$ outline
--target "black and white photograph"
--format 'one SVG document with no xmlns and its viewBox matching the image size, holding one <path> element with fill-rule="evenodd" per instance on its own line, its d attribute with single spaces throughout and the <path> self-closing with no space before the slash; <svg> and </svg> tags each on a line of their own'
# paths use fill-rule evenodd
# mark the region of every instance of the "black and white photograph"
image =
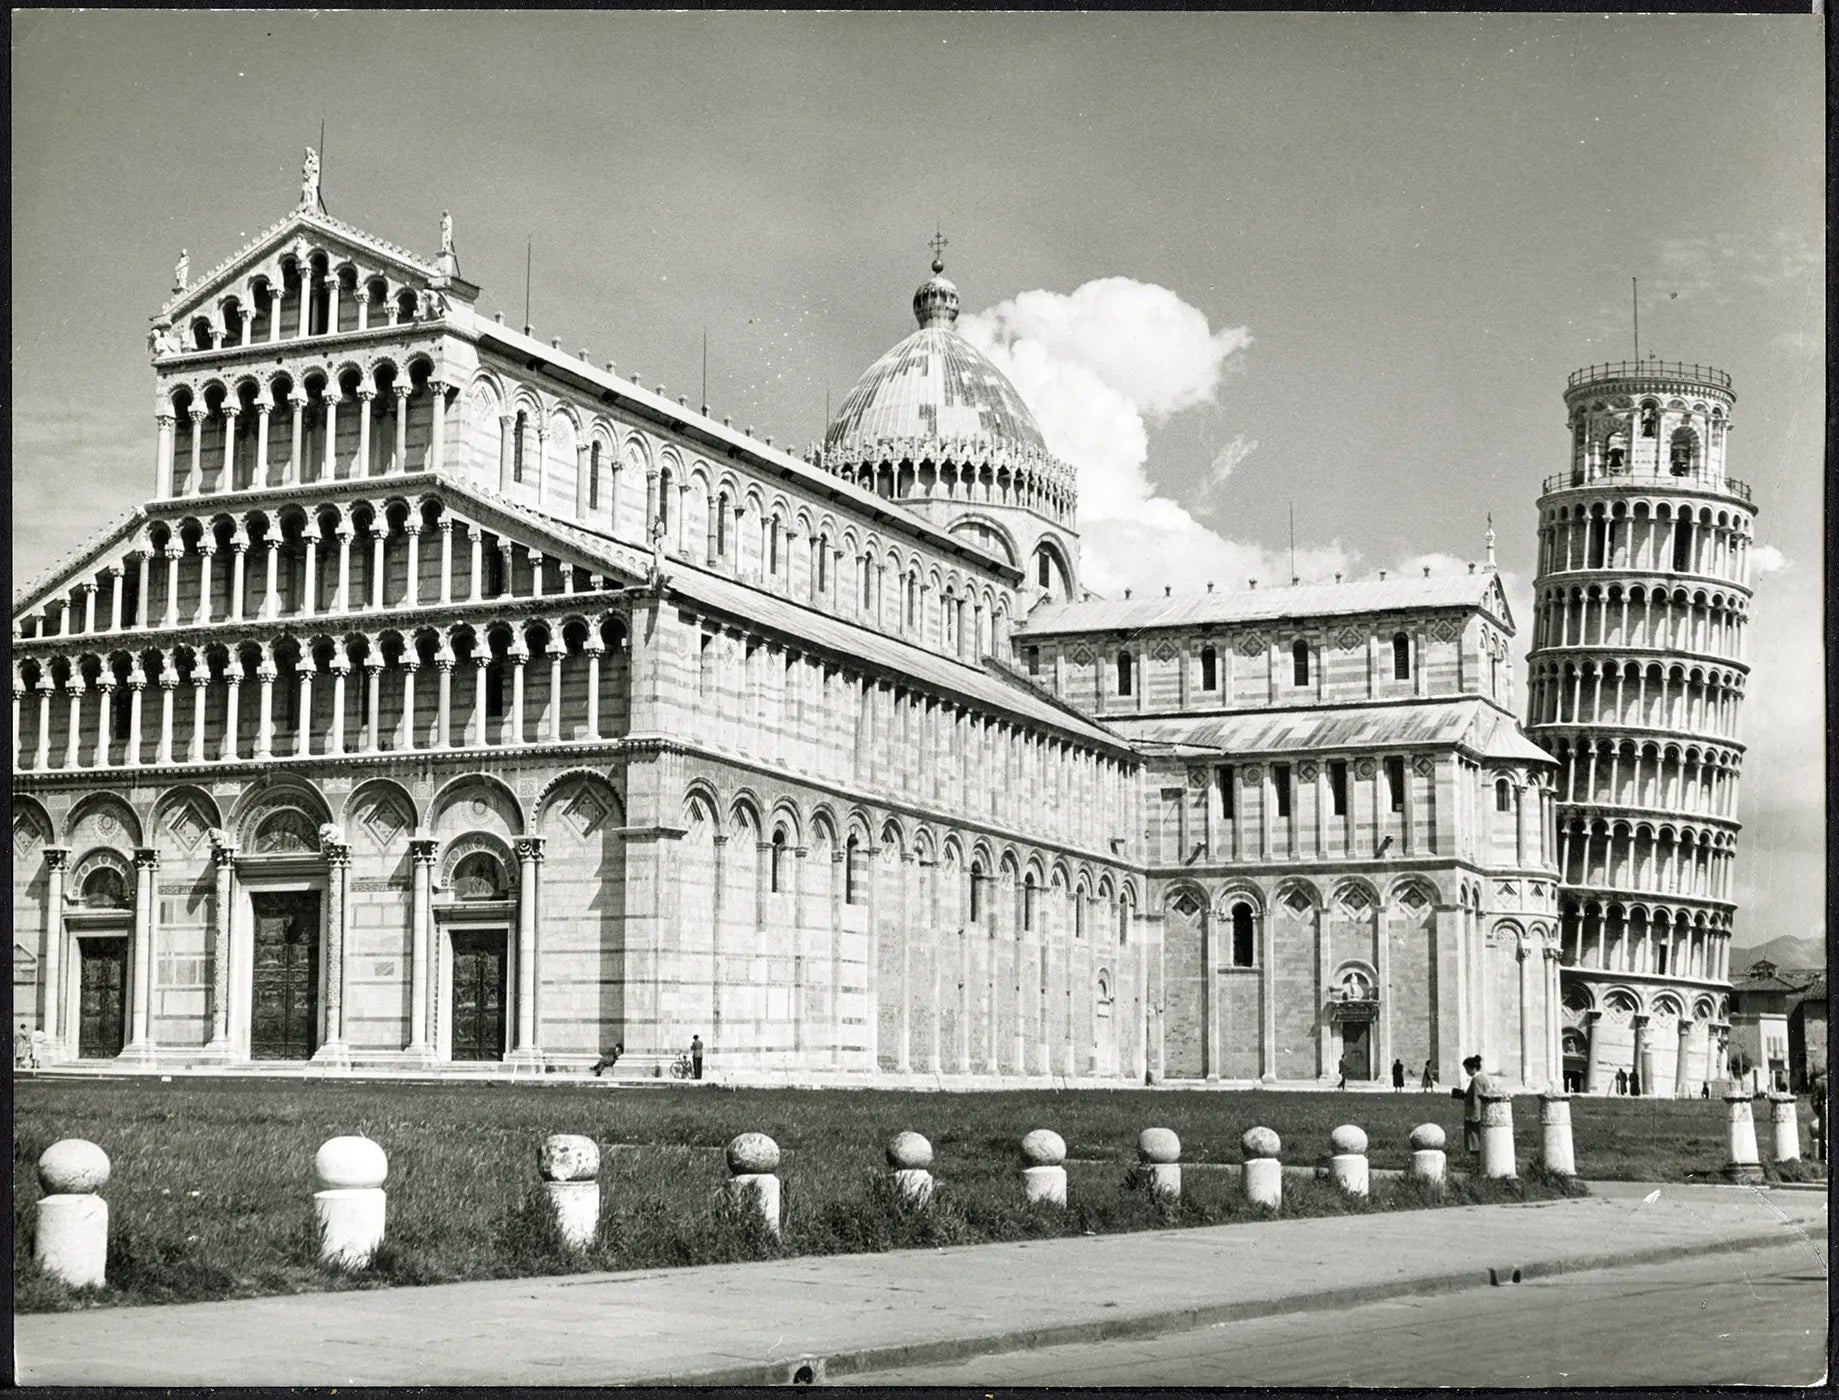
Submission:
<svg viewBox="0 0 1839 1400">
<path fill-rule="evenodd" d="M 1827 18 L 1821 8 L 1755 13 L 24 9 L 11 11 L 13 1381 L 36 1388 L 754 1386 L 1516 1389 L 1820 1384 L 1828 1377 Z"/>
</svg>

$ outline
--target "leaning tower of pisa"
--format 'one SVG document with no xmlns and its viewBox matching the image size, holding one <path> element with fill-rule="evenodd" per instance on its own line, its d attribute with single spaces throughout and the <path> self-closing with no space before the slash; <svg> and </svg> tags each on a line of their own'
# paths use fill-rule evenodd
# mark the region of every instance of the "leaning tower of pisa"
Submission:
<svg viewBox="0 0 1839 1400">
<path fill-rule="evenodd" d="M 1756 510 L 1748 487 L 1725 473 L 1734 397 L 1729 376 L 1708 366 L 1646 360 L 1588 366 L 1569 376 L 1565 397 L 1571 440 L 1570 468 L 1542 483 L 1527 732 L 1559 760 L 1558 847 L 1562 871 L 1564 1057 L 1566 1082 L 1586 1092 L 1616 1092 L 1619 1070 L 1646 1095 L 1693 1096 L 1728 1072 L 1728 966 L 1742 745 L 1738 723 L 1748 670 L 1744 658 L 1750 606 L 1749 557 Z"/>
</svg>

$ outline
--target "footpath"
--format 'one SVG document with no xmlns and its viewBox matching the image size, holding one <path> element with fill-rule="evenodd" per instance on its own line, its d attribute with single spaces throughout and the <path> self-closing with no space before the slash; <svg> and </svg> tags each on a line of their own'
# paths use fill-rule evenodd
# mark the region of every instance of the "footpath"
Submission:
<svg viewBox="0 0 1839 1400">
<path fill-rule="evenodd" d="M 870 1255 L 807 1257 L 742 1264 L 16 1316 L 15 1375 L 20 1384 L 188 1386 L 780 1384 L 1063 1343 L 1133 1336 L 1415 1295 L 1506 1285 L 1548 1275 L 1800 1242 L 1823 1271 L 1828 1247 L 1825 1192 L 1600 1182 L 1589 1199 L 1312 1219 Z"/>
</svg>

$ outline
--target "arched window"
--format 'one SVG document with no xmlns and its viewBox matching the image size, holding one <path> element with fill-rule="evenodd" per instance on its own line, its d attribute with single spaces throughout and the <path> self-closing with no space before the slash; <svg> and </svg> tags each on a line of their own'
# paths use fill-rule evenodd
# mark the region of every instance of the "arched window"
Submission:
<svg viewBox="0 0 1839 1400">
<path fill-rule="evenodd" d="M 1506 813 L 1512 811 L 1512 786 L 1506 778 L 1500 778 L 1495 785 L 1495 810 L 1499 813 Z"/>
<path fill-rule="evenodd" d="M 668 469 L 660 473 L 658 503 L 658 528 L 667 535 L 671 527 L 671 496 L 674 485 L 672 474 Z"/>
<path fill-rule="evenodd" d="M 513 459 L 513 482 L 522 482 L 524 470 L 524 442 L 527 420 L 526 412 L 519 410 L 516 415 L 513 427 L 512 455 Z"/>
<path fill-rule="evenodd" d="M 1086 907 L 1088 900 L 1087 894 L 1083 890 L 1075 892 L 1073 896 L 1074 922 L 1075 940 L 1083 939 L 1085 935 Z"/>
<path fill-rule="evenodd" d="M 1121 896 L 1118 907 L 1118 940 L 1120 945 L 1127 945 L 1132 912 L 1129 899 Z"/>
<path fill-rule="evenodd" d="M 969 872 L 969 920 L 974 924 L 982 921 L 985 894 L 984 885 L 986 877 L 981 861 L 973 860 Z"/>
<path fill-rule="evenodd" d="M 1037 887 L 1033 874 L 1030 872 L 1025 878 L 1023 890 L 1021 927 L 1024 932 L 1032 931 L 1035 926 Z"/>
<path fill-rule="evenodd" d="M 502 866 L 491 853 L 480 851 L 466 856 L 456 866 L 450 881 L 454 897 L 463 900 L 478 899 L 495 900 L 506 898 L 506 883 Z"/>
<path fill-rule="evenodd" d="M 780 550 L 779 546 L 781 529 L 779 520 L 775 517 L 770 522 L 768 532 L 768 573 L 776 578 L 780 569 Z"/>
<path fill-rule="evenodd" d="M 1687 572 L 1691 566 L 1693 551 L 1693 523 L 1682 516 L 1675 525 L 1672 569 L 1676 572 Z"/>
<path fill-rule="evenodd" d="M 787 844 L 785 829 L 782 827 L 775 830 L 771 844 L 770 867 L 770 891 L 774 893 L 784 892 L 785 888 Z"/>
<path fill-rule="evenodd" d="M 865 863 L 866 858 L 859 837 L 852 833 L 846 844 L 844 900 L 848 904 L 858 904 L 863 903 Z"/>
<path fill-rule="evenodd" d="M 84 880 L 81 891 L 81 900 L 85 907 L 93 909 L 127 909 L 129 905 L 126 883 L 120 871 L 104 866 L 93 870 Z"/>
<path fill-rule="evenodd" d="M 1647 402 L 1642 405 L 1641 416 L 1641 437 L 1651 439 L 1657 437 L 1659 417 L 1658 405 L 1652 402 Z"/>
<path fill-rule="evenodd" d="M 487 664 L 485 693 L 486 703 L 486 718 L 491 719 L 502 719 L 505 713 L 505 666 L 501 660 L 494 659 Z"/>
<path fill-rule="evenodd" d="M 1407 680 L 1411 675 L 1411 647 L 1408 635 L 1401 631 L 1394 634 L 1392 644 L 1394 679 Z"/>
<path fill-rule="evenodd" d="M 905 611 L 906 625 L 910 631 L 916 629 L 918 621 L 918 606 L 919 590 L 917 576 L 909 575 L 906 581 L 906 607 Z"/>
<path fill-rule="evenodd" d="M 827 535 L 819 535 L 816 553 L 816 569 L 817 589 L 820 594 L 828 593 L 830 587 L 829 576 L 829 561 L 830 545 Z"/>
<path fill-rule="evenodd" d="M 1310 682 L 1310 659 L 1308 643 L 1300 639 L 1293 643 L 1292 650 L 1293 684 L 1297 686 L 1307 686 Z"/>
<path fill-rule="evenodd" d="M 599 509 L 601 459 L 601 444 L 597 441 L 590 446 L 589 479 L 589 498 L 588 505 L 590 509 Z"/>
<path fill-rule="evenodd" d="M 1234 966 L 1241 967 L 1255 966 L 1256 957 L 1254 912 L 1249 904 L 1241 902 L 1234 905 L 1231 911 L 1232 960 Z"/>
<path fill-rule="evenodd" d="M 1117 695 L 1127 697 L 1133 694 L 1133 655 L 1127 650 L 1122 650 L 1117 654 L 1116 667 Z"/>
<path fill-rule="evenodd" d="M 1203 648 L 1200 654 L 1201 672 L 1201 687 L 1203 691 L 1212 692 L 1218 688 L 1217 663 L 1217 650 L 1210 645 Z"/>
</svg>

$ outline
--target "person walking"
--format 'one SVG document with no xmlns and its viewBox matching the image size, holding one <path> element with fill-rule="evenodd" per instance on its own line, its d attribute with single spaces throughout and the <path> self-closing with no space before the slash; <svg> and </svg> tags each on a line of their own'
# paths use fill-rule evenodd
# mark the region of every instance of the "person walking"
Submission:
<svg viewBox="0 0 1839 1400">
<path fill-rule="evenodd" d="M 1404 1063 L 1401 1058 L 1395 1058 L 1392 1068 L 1392 1081 L 1395 1093 L 1402 1092 L 1405 1084 L 1406 1072 Z"/>
<path fill-rule="evenodd" d="M 1436 1076 L 1433 1061 L 1427 1058 L 1422 1071 L 1421 1084 L 1422 1090 L 1427 1092 L 1432 1090 L 1436 1083 Z"/>
<path fill-rule="evenodd" d="M 704 1046 L 699 1034 L 693 1035 L 690 1050 L 692 1066 L 692 1079 L 701 1080 L 703 1076 Z"/>
<path fill-rule="evenodd" d="M 1345 1090 L 1347 1085 L 1350 1063 L 1349 1057 L 1344 1054 L 1339 1061 L 1339 1080 L 1336 1089 Z"/>
<path fill-rule="evenodd" d="M 1616 1073 L 1615 1080 L 1616 1091 L 1618 1095 L 1627 1095 L 1629 1086 L 1629 1076 L 1627 1070 L 1619 1068 Z"/>
</svg>

